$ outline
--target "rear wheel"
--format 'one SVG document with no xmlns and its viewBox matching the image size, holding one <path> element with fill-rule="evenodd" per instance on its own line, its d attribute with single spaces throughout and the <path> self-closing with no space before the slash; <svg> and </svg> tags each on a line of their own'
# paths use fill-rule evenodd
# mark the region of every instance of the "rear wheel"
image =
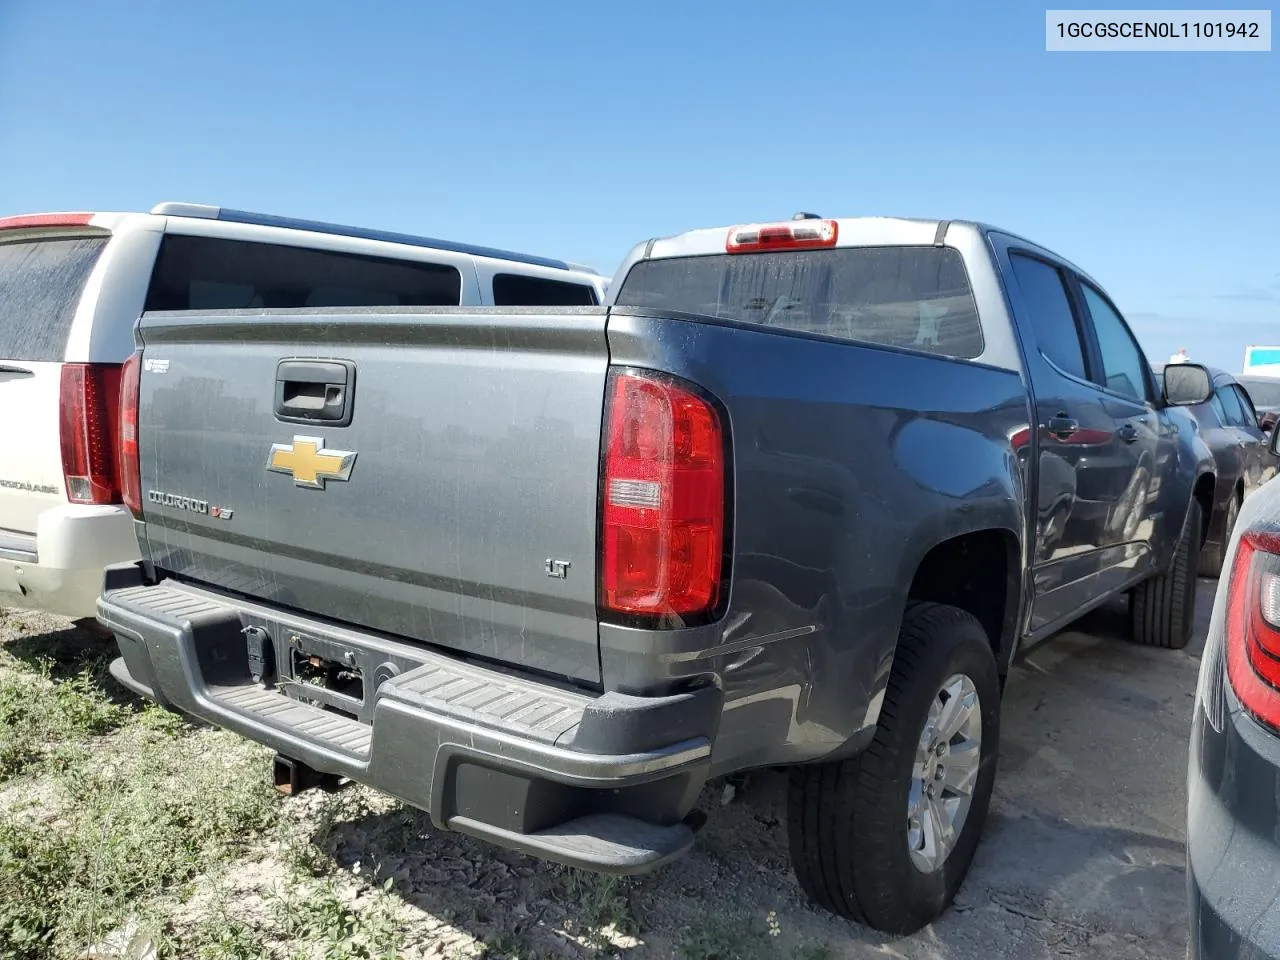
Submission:
<svg viewBox="0 0 1280 960">
<path fill-rule="evenodd" d="M 791 857 L 798 880 L 811 899 L 831 912 L 889 933 L 909 934 L 934 919 L 949 905 L 966 874 L 982 831 L 994 779 L 999 736 L 999 682 L 995 660 L 985 631 L 973 616 L 954 607 L 929 603 L 912 605 L 906 612 L 876 733 L 869 747 L 854 759 L 794 768 L 787 797 Z"/>
<path fill-rule="evenodd" d="M 1214 544 L 1206 543 L 1199 552 L 1199 575 L 1214 578 L 1220 576 L 1227 547 L 1239 513 L 1240 501 L 1238 492 L 1233 492 L 1224 506 L 1224 521 L 1221 542 Z"/>
<path fill-rule="evenodd" d="M 1201 521 L 1201 509 L 1198 502 L 1192 499 L 1172 563 L 1164 573 L 1150 578 L 1133 589 L 1130 606 L 1133 639 L 1139 644 L 1177 649 L 1185 647 L 1190 638 L 1194 618 L 1196 581 L 1195 570 L 1198 557 Z"/>
</svg>

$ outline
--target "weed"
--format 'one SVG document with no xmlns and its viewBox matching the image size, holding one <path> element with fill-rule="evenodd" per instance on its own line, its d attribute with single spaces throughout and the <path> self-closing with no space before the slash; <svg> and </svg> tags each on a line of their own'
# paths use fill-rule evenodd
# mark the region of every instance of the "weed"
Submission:
<svg viewBox="0 0 1280 960">
<path fill-rule="evenodd" d="M 165 736 L 176 738 L 184 732 L 191 732 L 194 728 L 188 719 L 149 701 L 140 710 L 137 717 L 137 721 L 140 728 Z"/>
<path fill-rule="evenodd" d="M 394 960 L 399 954 L 402 937 L 393 899 L 390 895 L 390 881 L 383 887 L 372 906 L 363 912 L 355 909 L 343 900 L 333 880 L 301 890 L 300 895 L 279 892 L 274 898 L 274 911 L 279 930 L 286 940 L 310 942 L 319 946 L 325 960 Z"/>
<path fill-rule="evenodd" d="M 794 960 L 831 960 L 833 955 L 831 947 L 823 942 L 797 945 L 794 949 L 793 954 Z"/>
<path fill-rule="evenodd" d="M 309 836 L 288 838 L 285 843 L 286 860 L 295 873 L 305 878 L 322 877 L 332 872 L 334 864 L 331 854 L 331 847 L 338 829 L 342 824 L 368 816 L 371 810 L 365 797 L 357 790 L 341 790 L 324 797 L 317 812 L 308 819 L 312 826 Z M 285 823 L 284 828 L 287 836 L 290 824 Z"/>
<path fill-rule="evenodd" d="M 711 921 L 708 925 L 687 932 L 685 938 L 679 943 L 677 955 L 684 960 L 753 960 L 769 956 L 772 951 L 772 943 L 753 934 L 749 923 L 739 918 L 726 917 Z"/>
<path fill-rule="evenodd" d="M 107 700 L 97 687 L 91 669 L 86 667 L 81 673 L 54 681 L 50 662 L 41 663 L 36 671 L 6 671 L 0 675 L 0 783 L 36 768 L 59 747 L 115 731 L 129 718 L 128 710 Z"/>
<path fill-rule="evenodd" d="M 197 948 L 196 956 L 203 960 L 257 960 L 269 954 L 266 942 L 260 934 L 244 923 L 224 916 L 215 924 L 208 920 L 201 928 L 201 941 Z"/>
<path fill-rule="evenodd" d="M 498 933 L 486 939 L 476 960 L 537 960 L 542 954 L 534 947 L 530 945 L 520 936 L 504 933 Z"/>
<path fill-rule="evenodd" d="M 265 828 L 274 803 L 266 782 L 265 756 L 247 754 L 243 745 L 232 738 L 209 734 L 200 744 L 194 736 L 178 750 L 164 750 L 149 744 L 96 770 L 81 764 L 58 779 L 70 802 L 55 824 L 39 824 L 13 814 L 0 814 L 0 939 L 6 959 L 27 960 L 61 954 L 95 941 L 122 921 L 131 908 L 185 882 L 237 850 Z M 192 757 L 210 757 L 226 750 L 230 764 L 192 762 Z"/>
<path fill-rule="evenodd" d="M 575 907 L 575 925 L 583 930 L 588 946 L 598 951 L 607 951 L 613 946 L 609 934 L 631 935 L 637 932 L 637 926 L 626 894 L 628 881 L 623 877 L 598 874 L 570 868 L 562 868 L 563 899 Z"/>
</svg>

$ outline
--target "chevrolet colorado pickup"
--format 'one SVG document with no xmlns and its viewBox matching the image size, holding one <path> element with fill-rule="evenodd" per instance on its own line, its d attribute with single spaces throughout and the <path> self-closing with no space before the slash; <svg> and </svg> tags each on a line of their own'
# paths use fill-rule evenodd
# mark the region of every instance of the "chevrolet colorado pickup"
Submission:
<svg viewBox="0 0 1280 960">
<path fill-rule="evenodd" d="M 1130 592 L 1134 640 L 1168 648 L 1186 644 L 1193 616 L 1195 564 L 1214 483 L 1213 462 L 1185 409 L 1211 392 L 1205 368 L 1184 364 L 1157 389 L 1151 367 L 1104 288 L 1065 260 L 1026 239 L 977 223 L 876 218 L 823 219 L 801 214 L 789 221 L 696 231 L 638 245 L 620 267 L 602 307 L 269 309 L 145 312 L 122 377 L 120 459 L 142 561 L 107 568 L 97 614 L 121 648 L 112 674 L 138 694 L 259 741 L 277 752 L 277 784 L 289 790 L 317 773 L 364 782 L 427 811 L 435 824 L 565 864 L 620 874 L 648 871 L 689 851 L 700 816 L 694 805 L 709 778 L 761 767 L 789 767 L 789 841 L 798 882 L 820 906 L 889 932 L 914 931 L 945 909 L 969 869 L 995 778 L 1002 690 L 1013 656 L 1111 597 Z"/>
</svg>

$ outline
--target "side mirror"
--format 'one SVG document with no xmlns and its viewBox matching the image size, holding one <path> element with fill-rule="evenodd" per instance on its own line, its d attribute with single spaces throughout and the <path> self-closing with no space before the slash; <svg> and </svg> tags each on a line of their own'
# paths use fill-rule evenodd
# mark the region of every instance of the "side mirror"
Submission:
<svg viewBox="0 0 1280 960">
<path fill-rule="evenodd" d="M 1272 454 L 1280 456 L 1280 429 L 1276 429 L 1273 425 L 1268 438 L 1268 448 Z"/>
<path fill-rule="evenodd" d="M 1213 392 L 1211 376 L 1206 368 L 1198 364 L 1188 363 L 1166 365 L 1163 372 L 1163 397 L 1165 404 L 1173 406 L 1189 406 L 1201 404 L 1209 400 Z"/>
</svg>

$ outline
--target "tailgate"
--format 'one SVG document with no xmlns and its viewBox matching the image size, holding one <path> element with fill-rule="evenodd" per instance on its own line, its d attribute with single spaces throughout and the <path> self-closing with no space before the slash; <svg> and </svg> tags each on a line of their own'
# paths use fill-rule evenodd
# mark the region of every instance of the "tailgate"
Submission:
<svg viewBox="0 0 1280 960">
<path fill-rule="evenodd" d="M 602 308 L 377 310 L 234 312 L 226 315 L 151 313 L 144 316 L 139 430 L 143 505 L 150 559 L 163 571 L 299 611 L 591 683 L 600 681 L 596 612 L 597 479 L 607 355 Z"/>
</svg>

